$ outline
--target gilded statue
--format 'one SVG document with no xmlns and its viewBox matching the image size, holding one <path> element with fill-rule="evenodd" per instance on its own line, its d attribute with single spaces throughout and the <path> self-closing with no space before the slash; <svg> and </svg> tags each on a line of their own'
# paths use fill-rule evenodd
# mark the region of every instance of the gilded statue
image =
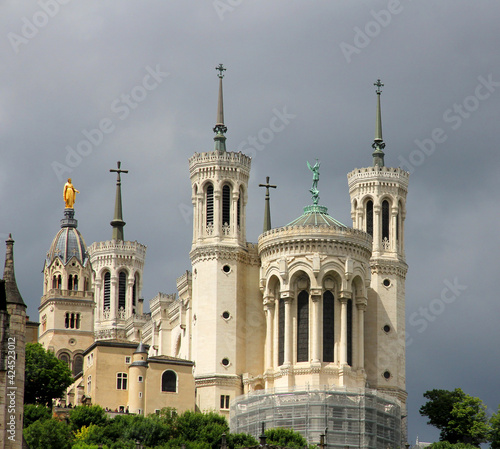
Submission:
<svg viewBox="0 0 500 449">
<path fill-rule="evenodd" d="M 68 208 L 72 209 L 74 206 L 75 201 L 76 197 L 76 193 L 80 193 L 79 191 L 74 188 L 71 178 L 68 178 L 68 180 L 64 187 L 63 196 L 63 200 L 64 198 L 66 208 Z"/>
</svg>

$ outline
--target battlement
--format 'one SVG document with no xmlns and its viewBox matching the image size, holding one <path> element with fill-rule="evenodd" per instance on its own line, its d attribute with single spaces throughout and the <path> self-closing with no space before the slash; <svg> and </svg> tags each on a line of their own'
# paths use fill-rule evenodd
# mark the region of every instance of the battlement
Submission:
<svg viewBox="0 0 500 449">
<path fill-rule="evenodd" d="M 349 187 L 358 182 L 363 181 L 380 180 L 393 181 L 398 181 L 407 188 L 408 186 L 410 173 L 398 167 L 398 168 L 385 167 L 373 166 L 375 167 L 360 168 L 356 168 L 347 175 Z"/>
<path fill-rule="evenodd" d="M 95 242 L 91 244 L 88 248 L 88 252 L 91 257 L 95 256 L 99 253 L 105 254 L 114 253 L 120 254 L 121 253 L 129 253 L 133 252 L 137 256 L 145 259 L 147 247 L 144 245 L 136 241 L 108 240 L 109 241 Z"/>
<path fill-rule="evenodd" d="M 215 164 L 220 165 L 239 164 L 249 171 L 251 166 L 251 158 L 240 152 L 230 152 L 210 151 L 212 152 L 195 153 L 189 160 L 190 173 L 192 174 L 196 170 L 206 166 Z"/>
</svg>

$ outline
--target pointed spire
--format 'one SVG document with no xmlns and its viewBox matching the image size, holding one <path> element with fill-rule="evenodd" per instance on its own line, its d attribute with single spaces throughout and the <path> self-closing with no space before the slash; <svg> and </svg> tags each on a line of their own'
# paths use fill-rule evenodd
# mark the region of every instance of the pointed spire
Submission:
<svg viewBox="0 0 500 449">
<path fill-rule="evenodd" d="M 214 138 L 215 144 L 215 150 L 218 151 L 225 152 L 226 150 L 225 142 L 226 140 L 224 133 L 227 132 L 227 128 L 224 123 L 223 98 L 223 93 L 222 80 L 224 76 L 223 72 L 227 70 L 225 69 L 221 63 L 216 68 L 217 71 L 219 71 L 218 78 L 219 76 L 219 89 L 218 100 L 217 117 L 216 124 L 213 130 L 216 134 Z"/>
<path fill-rule="evenodd" d="M 17 304 L 26 307 L 26 306 L 19 292 L 15 277 L 14 264 L 14 256 L 13 249 L 14 241 L 9 233 L 9 237 L 6 241 L 6 252 L 4 274 L 5 289 L 6 303 Z"/>
<path fill-rule="evenodd" d="M 383 167 L 384 165 L 384 154 L 383 150 L 385 147 L 385 143 L 383 142 L 382 131 L 381 107 L 380 105 L 381 87 L 384 85 L 379 78 L 374 85 L 378 88 L 376 89 L 377 97 L 376 124 L 375 137 L 372 147 L 375 151 L 372 153 L 373 159 L 373 165 Z"/>
<path fill-rule="evenodd" d="M 117 161 L 117 169 L 110 169 L 110 172 L 116 172 L 117 174 L 116 195 L 115 199 L 115 203 L 114 218 L 110 223 L 113 228 L 112 237 L 113 240 L 124 240 L 124 236 L 123 227 L 127 224 L 123 221 L 122 210 L 121 187 L 121 173 L 128 173 L 128 170 L 121 170 L 121 161 Z"/>
<path fill-rule="evenodd" d="M 263 232 L 265 232 L 271 229 L 271 224 L 270 203 L 270 199 L 269 188 L 277 188 L 277 186 L 275 185 L 270 185 L 269 182 L 270 178 L 268 175 L 266 178 L 266 184 L 259 184 L 259 187 L 266 187 L 265 201 L 264 222 L 263 228 Z"/>
</svg>

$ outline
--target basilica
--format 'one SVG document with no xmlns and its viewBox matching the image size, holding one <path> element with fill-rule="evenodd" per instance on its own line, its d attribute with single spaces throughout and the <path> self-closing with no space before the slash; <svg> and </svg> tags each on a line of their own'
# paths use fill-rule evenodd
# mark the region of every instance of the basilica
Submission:
<svg viewBox="0 0 500 449">
<path fill-rule="evenodd" d="M 124 238 L 121 189 L 121 165 L 112 171 L 116 173 L 116 197 L 111 239 L 86 245 L 80 233 L 73 205 L 76 191 L 69 179 L 64 188 L 65 212 L 45 259 L 42 297 L 39 312 L 39 342 L 71 367 L 75 380 L 64 401 L 68 404 L 93 403 L 113 411 L 148 414 L 169 406 L 181 410 L 214 410 L 228 417 L 232 431 L 259 434 L 261 423 L 269 427 L 289 427 L 302 433 L 310 443 L 317 443 L 327 429 L 326 444 L 330 447 L 353 446 L 384 449 L 401 445 L 406 438 L 405 346 L 405 280 L 406 272 L 404 230 L 409 173 L 399 168 L 385 167 L 380 101 L 382 82 L 376 82 L 376 123 L 372 157 L 367 167 L 354 169 L 347 175 L 351 206 L 352 228 L 336 221 L 318 201 L 319 161 L 309 167 L 312 173 L 311 202 L 297 218 L 284 227 L 272 228 L 269 209 L 269 179 L 263 186 L 267 188 L 264 230 L 255 244 L 246 241 L 246 210 L 251 158 L 240 152 L 227 151 L 223 107 L 223 65 L 218 66 L 219 97 L 213 150 L 195 154 L 188 160 L 193 210 L 193 234 L 190 254 L 191 268 L 178 276 L 176 294 L 159 294 L 149 301 L 149 313 L 141 294 L 147 246 Z"/>
</svg>

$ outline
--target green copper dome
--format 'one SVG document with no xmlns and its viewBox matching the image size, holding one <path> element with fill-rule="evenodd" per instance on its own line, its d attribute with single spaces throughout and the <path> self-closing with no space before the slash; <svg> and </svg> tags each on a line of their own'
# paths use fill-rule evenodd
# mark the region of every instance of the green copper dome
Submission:
<svg viewBox="0 0 500 449">
<path fill-rule="evenodd" d="M 318 205 L 311 205 L 304 208 L 304 213 L 299 217 L 288 224 L 287 226 L 321 226 L 343 228 L 349 228 L 332 217 L 327 213 L 327 207 Z"/>
</svg>

